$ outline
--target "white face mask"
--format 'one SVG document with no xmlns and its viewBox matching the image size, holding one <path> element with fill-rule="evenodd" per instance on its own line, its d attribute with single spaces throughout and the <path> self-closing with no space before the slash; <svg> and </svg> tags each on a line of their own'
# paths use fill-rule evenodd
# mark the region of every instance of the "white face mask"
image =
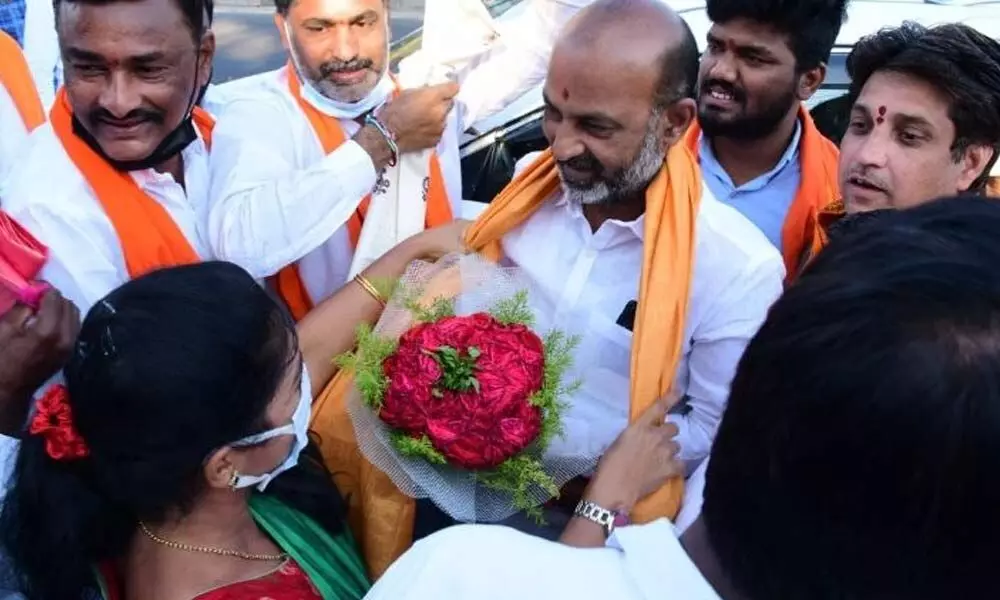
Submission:
<svg viewBox="0 0 1000 600">
<path fill-rule="evenodd" d="M 308 428 L 311 416 L 311 407 L 312 401 L 311 384 L 307 370 L 303 365 L 302 372 L 299 403 L 292 417 L 292 422 L 281 427 L 247 437 L 230 444 L 233 447 L 245 447 L 257 445 L 275 437 L 294 434 L 295 438 L 294 444 L 285 460 L 270 472 L 259 475 L 238 475 L 235 482 L 234 488 L 240 489 L 256 485 L 259 491 L 264 491 L 269 483 L 277 476 L 297 465 L 300 453 L 308 443 Z"/>
<path fill-rule="evenodd" d="M 323 94 L 310 80 L 302 75 L 303 71 L 293 43 L 291 31 L 286 20 L 284 27 L 287 40 L 289 56 L 296 72 L 288 73 L 289 77 L 298 77 L 301 84 L 301 94 L 303 98 L 319 111 L 327 115 L 338 119 L 353 120 L 372 111 L 388 101 L 393 93 L 395 86 L 388 74 L 388 69 L 384 72 L 375 87 L 362 99 L 356 102 L 344 102 L 332 99 Z M 389 51 L 388 36 L 387 38 L 387 57 Z"/>
</svg>

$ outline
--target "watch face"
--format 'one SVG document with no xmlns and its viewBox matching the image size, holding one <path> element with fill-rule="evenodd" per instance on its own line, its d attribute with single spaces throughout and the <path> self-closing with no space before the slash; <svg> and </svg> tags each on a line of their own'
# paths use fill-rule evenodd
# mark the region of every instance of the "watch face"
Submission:
<svg viewBox="0 0 1000 600">
<path fill-rule="evenodd" d="M 631 524 L 629 517 L 624 513 L 620 512 L 615 514 L 613 520 L 613 524 L 615 528 L 623 527 Z"/>
</svg>

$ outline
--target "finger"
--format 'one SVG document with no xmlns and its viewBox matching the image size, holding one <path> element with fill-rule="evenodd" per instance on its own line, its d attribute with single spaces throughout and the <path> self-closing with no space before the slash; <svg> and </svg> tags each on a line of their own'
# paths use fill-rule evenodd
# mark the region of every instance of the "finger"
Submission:
<svg viewBox="0 0 1000 600">
<path fill-rule="evenodd" d="M 664 437 L 669 438 L 673 438 L 679 434 L 679 428 L 677 424 L 671 421 L 667 421 L 659 428 L 660 432 Z"/>
<path fill-rule="evenodd" d="M 0 340 L 8 341 L 18 336 L 25 328 L 28 321 L 32 317 L 32 312 L 30 308 L 26 306 L 18 304 L 9 310 L 0 321 Z"/>
<path fill-rule="evenodd" d="M 646 410 L 640 418 L 641 422 L 648 425 L 655 425 L 662 424 L 665 420 L 668 412 L 672 406 L 676 403 L 677 399 L 670 393 L 658 399 L 649 407 Z"/>
<path fill-rule="evenodd" d="M 451 81 L 429 87 L 443 100 L 450 100 L 456 96 L 460 89 L 460 85 L 456 82 Z"/>
<path fill-rule="evenodd" d="M 38 336 L 44 338 L 54 337 L 58 334 L 63 310 L 63 300 L 61 294 L 56 289 L 50 289 L 42 298 L 38 310 L 35 314 L 35 320 L 31 327 Z"/>
<path fill-rule="evenodd" d="M 79 311 L 75 305 L 69 301 L 63 302 L 63 313 L 60 322 L 60 331 L 59 336 L 60 346 L 65 349 L 71 348 L 79 332 L 80 324 L 80 318 Z"/>
</svg>

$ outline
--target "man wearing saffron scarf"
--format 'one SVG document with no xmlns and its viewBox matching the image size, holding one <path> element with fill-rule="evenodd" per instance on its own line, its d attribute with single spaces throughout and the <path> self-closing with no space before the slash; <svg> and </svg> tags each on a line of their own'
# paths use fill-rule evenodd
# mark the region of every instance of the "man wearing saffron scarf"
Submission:
<svg viewBox="0 0 1000 600">
<path fill-rule="evenodd" d="M 45 120 L 44 110 L 28 66 L 22 51 L 15 40 L 0 30 L 0 183 L 4 180 L 30 132 Z"/>
<path fill-rule="evenodd" d="M 502 48 L 449 74 L 470 82 L 459 92 L 458 84 L 429 76 L 438 85 L 416 86 L 388 74 L 389 11 L 386 0 L 276 0 L 276 25 L 290 57 L 287 67 L 252 78 L 227 91 L 211 158 L 213 203 L 209 216 L 209 239 L 217 257 L 239 264 L 259 279 L 268 278 L 298 319 L 400 238 L 460 216 L 462 190 L 458 143 L 461 133 L 472 123 L 510 102 L 541 81 L 555 31 L 587 0 L 530 0 Z M 483 9 L 478 0 L 449 0 L 458 10 Z M 455 31 L 456 44 L 464 32 Z"/>
<path fill-rule="evenodd" d="M 708 0 L 707 13 L 712 22 L 700 68 L 698 123 L 689 129 L 685 140 L 689 148 L 697 153 L 707 186 L 719 200 L 735 208 L 753 222 L 782 253 L 789 278 L 795 275 L 804 252 L 815 239 L 817 213 L 837 198 L 837 148 L 818 131 L 802 103 L 814 94 L 825 79 L 826 63 L 844 19 L 847 0 Z"/>
<path fill-rule="evenodd" d="M 841 218 L 877 210 L 907 208 L 929 202 L 935 198 L 966 193 L 985 195 L 991 171 L 1000 150 L 1000 43 L 964 24 L 948 24 L 930 28 L 907 22 L 898 28 L 886 30 L 860 40 L 849 56 L 847 65 L 854 101 L 848 126 L 841 143 L 840 180 L 844 202 L 830 205 L 821 216 L 824 224 L 835 229 L 854 219 Z"/>
<path fill-rule="evenodd" d="M 6 211 L 49 248 L 50 255 L 41 275 L 84 311 L 111 289 L 154 268 L 191 263 L 210 256 L 200 225 L 207 204 L 208 182 L 207 148 L 210 141 L 211 119 L 195 107 L 196 94 L 208 80 L 215 46 L 213 34 L 206 29 L 204 3 L 200 0 L 58 0 L 56 7 L 58 35 L 65 66 L 65 84 L 51 110 L 49 122 L 34 130 L 1 193 Z"/>
</svg>

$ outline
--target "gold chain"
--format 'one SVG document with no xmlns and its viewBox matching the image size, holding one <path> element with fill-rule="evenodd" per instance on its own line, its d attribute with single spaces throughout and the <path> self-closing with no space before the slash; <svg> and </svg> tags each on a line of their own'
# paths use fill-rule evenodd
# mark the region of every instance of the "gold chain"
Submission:
<svg viewBox="0 0 1000 600">
<path fill-rule="evenodd" d="M 243 552 L 242 551 L 184 544 L 164 539 L 151 532 L 144 522 L 140 521 L 139 524 L 141 529 L 145 535 L 155 542 L 171 548 L 184 551 L 211 554 L 222 556 L 233 557 L 249 560 L 274 562 L 286 560 L 288 556 L 286 553 L 274 554 L 258 554 Z"/>
</svg>

